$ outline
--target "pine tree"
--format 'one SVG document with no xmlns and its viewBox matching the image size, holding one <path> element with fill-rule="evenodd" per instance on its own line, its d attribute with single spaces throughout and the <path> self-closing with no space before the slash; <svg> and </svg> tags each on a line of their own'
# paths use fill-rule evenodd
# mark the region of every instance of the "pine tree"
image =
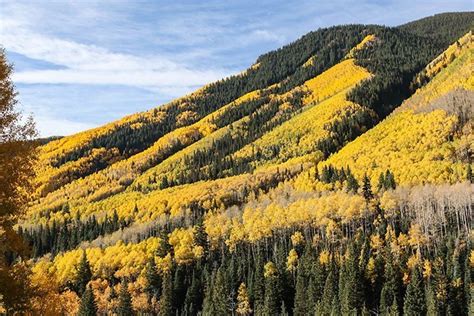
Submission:
<svg viewBox="0 0 474 316">
<path fill-rule="evenodd" d="M 294 315 L 298 315 L 305 316 L 310 311 L 307 309 L 308 303 L 307 289 L 306 282 L 306 277 L 304 274 L 303 264 L 299 264 L 298 266 L 296 287 L 294 307 Z"/>
<path fill-rule="evenodd" d="M 256 265 L 253 284 L 252 289 L 253 298 L 255 315 L 261 315 L 264 309 L 265 291 L 265 284 L 262 266 L 259 260 L 257 260 Z"/>
<path fill-rule="evenodd" d="M 465 315 L 466 313 L 467 301 L 464 295 L 463 277 L 464 277 L 461 266 L 460 261 L 460 250 L 457 244 L 451 257 L 451 269 L 449 269 L 451 283 L 448 289 L 448 311 L 447 311 L 449 315 Z"/>
<path fill-rule="evenodd" d="M 397 263 L 395 262 L 390 250 L 388 250 L 386 256 L 384 274 L 384 281 L 380 297 L 380 308 L 381 313 L 386 313 L 391 305 L 389 305 L 393 303 L 397 304 L 397 299 L 399 298 L 401 285 L 401 277 L 398 268 Z"/>
<path fill-rule="evenodd" d="M 434 291 L 436 298 L 436 308 L 442 315 L 447 313 L 447 302 L 448 298 L 447 296 L 448 292 L 449 284 L 446 274 L 443 261 L 441 258 L 437 258 L 434 262 L 433 267 L 433 275 L 432 279 Z"/>
<path fill-rule="evenodd" d="M 365 304 L 364 304 L 361 312 L 361 316 L 370 316 L 370 313 Z"/>
<path fill-rule="evenodd" d="M 330 311 L 330 316 L 337 316 L 341 315 L 341 306 L 339 300 L 338 301 L 337 297 L 334 297 L 332 304 L 331 302 Z"/>
<path fill-rule="evenodd" d="M 379 176 L 378 183 L 377 187 L 379 192 L 385 189 L 386 187 L 386 179 L 383 172 L 381 172 Z"/>
<path fill-rule="evenodd" d="M 391 303 L 390 309 L 388 315 L 391 316 L 399 316 L 400 313 L 399 312 L 398 305 L 396 299 L 397 298 L 394 298 L 392 304 Z"/>
<path fill-rule="evenodd" d="M 158 273 L 155 262 L 154 257 L 152 256 L 147 264 L 146 269 L 145 275 L 146 281 L 146 285 L 145 289 L 144 289 L 148 296 L 148 300 L 150 304 L 152 297 L 158 298 L 160 294 L 161 286 L 161 278 L 159 274 Z"/>
<path fill-rule="evenodd" d="M 362 191 L 363 197 L 368 201 L 373 199 L 373 195 L 371 187 L 371 185 L 369 177 L 368 177 L 366 173 L 363 178 L 363 182 Z"/>
<path fill-rule="evenodd" d="M 390 170 L 387 170 L 385 176 L 385 188 L 386 190 L 390 189 L 394 190 L 396 188 L 396 184 L 395 180 L 394 175 Z"/>
<path fill-rule="evenodd" d="M 173 293 L 171 276 L 169 272 L 168 272 L 164 274 L 163 278 L 161 295 L 159 303 L 159 315 L 162 316 L 171 316 L 174 314 L 173 311 Z"/>
<path fill-rule="evenodd" d="M 186 293 L 185 304 L 187 311 L 189 315 L 193 315 L 197 314 L 197 312 L 202 303 L 201 282 L 197 275 L 199 274 L 199 270 L 193 270 L 193 276 L 192 274 L 191 284 L 188 288 Z"/>
<path fill-rule="evenodd" d="M 97 315 L 97 306 L 93 292 L 90 286 L 87 286 L 87 287 L 83 293 L 80 304 L 78 314 L 78 316 L 93 316 Z"/>
<path fill-rule="evenodd" d="M 287 316 L 290 314 L 288 314 L 284 300 L 282 300 L 280 309 L 280 313 L 279 315 L 283 316 Z"/>
<path fill-rule="evenodd" d="M 309 278 L 309 283 L 307 292 L 308 300 L 307 304 L 308 308 L 308 311 L 311 315 L 315 311 L 317 302 L 321 301 L 324 289 L 325 281 L 327 276 L 325 267 L 321 264 L 319 260 L 315 260 L 315 263 L 311 265 L 311 274 Z"/>
<path fill-rule="evenodd" d="M 117 311 L 117 315 L 121 316 L 125 316 L 134 315 L 131 298 L 130 294 L 128 290 L 128 284 L 125 280 L 123 281 L 122 281 L 120 290 L 119 295 L 119 302 Z"/>
<path fill-rule="evenodd" d="M 229 299 L 230 295 L 225 275 L 224 266 L 221 266 L 217 271 L 212 289 L 211 295 L 214 308 L 214 315 L 225 315 L 229 313 Z"/>
<path fill-rule="evenodd" d="M 87 285 L 90 281 L 92 277 L 92 274 L 85 250 L 83 250 L 81 260 L 79 263 L 77 276 L 75 284 L 76 284 L 77 294 L 82 295 L 86 289 Z"/>
<path fill-rule="evenodd" d="M 212 295 L 213 279 L 215 276 L 214 272 L 211 276 L 207 275 L 205 277 L 206 280 L 205 285 L 203 302 L 202 307 L 202 314 L 205 315 L 212 315 L 214 311 L 214 308 L 212 300 Z"/>
<path fill-rule="evenodd" d="M 415 267 L 411 274 L 411 279 L 406 292 L 404 302 L 404 315 L 410 316 L 425 315 L 426 311 L 425 294 L 423 285 L 423 281 L 420 273 L 419 268 Z"/>
<path fill-rule="evenodd" d="M 344 314 L 355 313 L 362 307 L 363 299 L 362 286 L 361 282 L 362 276 L 360 272 L 354 244 L 350 244 L 348 251 L 348 255 L 346 259 L 344 264 L 345 266 L 344 273 L 341 279 L 344 285 L 342 289 L 340 289 L 341 293 L 340 292 L 341 309 Z"/>
<path fill-rule="evenodd" d="M 355 177 L 354 177 L 351 173 L 347 175 L 347 190 L 348 192 L 357 193 L 357 192 L 359 188 L 359 184 Z"/>
<path fill-rule="evenodd" d="M 252 311 L 249 300 L 247 289 L 245 283 L 241 283 L 238 290 L 237 301 L 237 306 L 236 311 L 237 315 L 246 316 L 251 315 Z"/>
<path fill-rule="evenodd" d="M 185 272 L 186 274 L 185 267 L 182 265 L 177 265 L 175 270 L 172 285 L 173 283 L 173 306 L 177 309 L 184 304 L 185 297 L 186 293 L 186 288 L 184 283 L 185 281 Z"/>
<path fill-rule="evenodd" d="M 197 223 L 195 227 L 194 238 L 194 244 L 195 242 L 196 246 L 200 246 L 203 247 L 204 252 L 204 256 L 202 257 L 206 258 L 208 254 L 209 250 L 209 246 L 208 237 L 201 217 L 201 220 Z"/>
<path fill-rule="evenodd" d="M 335 268 L 335 264 L 332 262 L 328 276 L 327 276 L 324 288 L 323 293 L 321 304 L 321 308 L 322 314 L 327 315 L 331 314 L 332 306 L 333 302 L 338 298 L 337 272 Z"/>
<path fill-rule="evenodd" d="M 281 305 L 281 286 L 279 282 L 279 273 L 274 263 L 270 262 L 265 265 L 265 271 L 264 275 L 265 279 L 265 292 L 264 315 L 276 315 L 279 313 Z"/>
<path fill-rule="evenodd" d="M 431 282 L 429 282 L 426 286 L 426 301 L 427 311 L 427 315 L 439 315 L 436 302 L 436 298 L 434 292 Z"/>
<path fill-rule="evenodd" d="M 474 183 L 474 178 L 471 165 L 470 162 L 467 167 L 466 176 L 467 181 L 471 182 L 469 183 Z"/>
</svg>

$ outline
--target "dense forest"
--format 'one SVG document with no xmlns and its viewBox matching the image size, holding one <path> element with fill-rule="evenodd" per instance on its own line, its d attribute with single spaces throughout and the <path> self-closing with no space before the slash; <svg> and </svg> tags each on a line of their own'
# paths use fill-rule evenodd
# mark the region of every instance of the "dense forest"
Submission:
<svg viewBox="0 0 474 316">
<path fill-rule="evenodd" d="M 246 71 L 208 85 L 191 94 L 161 106 L 88 131 L 69 136 L 32 141 L 33 132 L 9 143 L 28 146 L 27 176 L 10 183 L 12 200 L 0 196 L 2 204 L 25 215 L 17 218 L 0 212 L 0 238 L 5 230 L 15 247 L 1 247 L 0 282 L 12 285 L 0 291 L 0 313 L 46 315 L 471 315 L 474 311 L 474 253 L 472 246 L 474 179 L 472 168 L 474 136 L 474 87 L 472 67 L 474 13 L 444 13 L 396 27 L 372 25 L 342 25 L 316 30 L 277 50 L 264 54 Z M 3 80 L 11 105 L 16 102 L 9 77 L 12 71 L 2 54 Z"/>
</svg>

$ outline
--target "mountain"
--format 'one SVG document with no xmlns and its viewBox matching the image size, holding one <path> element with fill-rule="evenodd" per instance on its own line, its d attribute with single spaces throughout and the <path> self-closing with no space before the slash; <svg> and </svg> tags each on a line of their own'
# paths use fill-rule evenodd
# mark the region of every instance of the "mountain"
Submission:
<svg viewBox="0 0 474 316">
<path fill-rule="evenodd" d="M 152 314 L 168 305 L 173 313 L 221 315 L 237 310 L 240 315 L 281 313 L 283 309 L 294 315 L 393 311 L 450 313 L 463 316 L 468 313 L 471 244 L 466 237 L 472 227 L 472 176 L 474 83 L 472 73 L 472 31 L 474 12 L 440 14 L 396 27 L 369 25 L 336 26 L 311 32 L 296 41 L 259 57 L 255 63 L 243 72 L 208 85 L 186 96 L 143 113 L 138 113 L 97 128 L 46 142 L 40 146 L 35 193 L 27 215 L 17 228 L 33 249 L 33 276 L 49 276 L 56 281 L 55 294 L 77 302 L 81 275 L 77 271 L 84 254 L 93 276 L 92 284 L 101 313 L 111 313 L 121 281 L 126 279 L 135 310 Z M 439 289 L 458 282 L 446 293 Z M 422 304 L 413 303 L 414 298 L 423 300 Z"/>
</svg>

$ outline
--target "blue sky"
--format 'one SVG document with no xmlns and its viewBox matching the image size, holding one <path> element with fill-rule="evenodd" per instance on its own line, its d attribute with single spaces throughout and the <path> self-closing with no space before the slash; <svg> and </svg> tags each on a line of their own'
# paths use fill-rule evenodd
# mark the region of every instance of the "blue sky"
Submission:
<svg viewBox="0 0 474 316">
<path fill-rule="evenodd" d="M 15 64 L 14 79 L 23 111 L 34 115 L 41 136 L 66 135 L 97 126 L 131 113 L 152 108 L 194 90 L 204 84 L 241 71 L 251 65 L 259 55 L 288 43 L 317 28 L 339 24 L 355 23 L 396 25 L 440 12 L 474 10 L 472 0 L 430 1 L 396 0 L 322 1 L 160 1 L 38 1 L 0 0 L 0 43 L 7 51 L 8 59 Z"/>
</svg>

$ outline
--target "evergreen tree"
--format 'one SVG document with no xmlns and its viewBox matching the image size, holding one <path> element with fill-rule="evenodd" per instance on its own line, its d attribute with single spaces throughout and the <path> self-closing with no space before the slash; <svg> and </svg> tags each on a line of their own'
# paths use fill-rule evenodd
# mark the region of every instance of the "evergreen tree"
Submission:
<svg viewBox="0 0 474 316">
<path fill-rule="evenodd" d="M 341 294 L 340 292 L 341 309 L 344 314 L 348 314 L 357 313 L 357 311 L 361 309 L 363 301 L 362 284 L 361 285 L 362 276 L 359 269 L 359 266 L 355 250 L 355 245 L 351 244 L 348 250 L 348 254 L 344 264 L 345 266 L 344 272 L 341 278 L 343 285 L 343 289 L 340 288 Z"/>
<path fill-rule="evenodd" d="M 203 247 L 204 252 L 204 256 L 202 257 L 206 258 L 208 254 L 209 250 L 209 245 L 208 238 L 201 216 L 201 220 L 197 223 L 195 227 L 194 240 L 196 246 L 200 246 Z"/>
<path fill-rule="evenodd" d="M 354 193 L 357 193 L 357 191 L 359 188 L 359 184 L 355 177 L 354 177 L 351 173 L 347 175 L 347 191 Z"/>
<path fill-rule="evenodd" d="M 320 311 L 321 309 L 322 314 L 326 315 L 330 315 L 331 313 L 334 301 L 337 301 L 338 295 L 338 289 L 337 272 L 335 268 L 335 263 L 332 263 L 330 270 L 325 282 L 323 293 Z"/>
<path fill-rule="evenodd" d="M 426 315 L 426 309 L 425 294 L 423 284 L 423 280 L 418 267 L 413 269 L 411 275 L 411 279 L 406 291 L 404 303 L 404 315 L 411 316 Z"/>
<path fill-rule="evenodd" d="M 162 316 L 171 316 L 174 314 L 173 311 L 173 292 L 171 276 L 170 272 L 166 272 L 163 277 L 162 288 L 161 295 L 159 303 L 159 315 Z"/>
<path fill-rule="evenodd" d="M 388 315 L 391 316 L 398 316 L 400 315 L 396 298 L 394 298 L 392 303 L 390 307 L 390 309 Z"/>
<path fill-rule="evenodd" d="M 186 293 L 185 304 L 188 314 L 193 315 L 197 314 L 197 312 L 202 302 L 201 283 L 199 278 L 198 277 L 199 270 L 195 271 L 193 269 L 193 276 L 192 274 L 191 284 L 188 288 Z"/>
<path fill-rule="evenodd" d="M 378 182 L 378 186 L 377 187 L 379 192 L 385 189 L 386 187 L 386 181 L 385 176 L 383 172 L 381 172 L 379 176 Z"/>
<path fill-rule="evenodd" d="M 380 297 L 380 309 L 379 307 L 381 313 L 386 313 L 391 305 L 396 304 L 400 294 L 401 288 L 401 278 L 397 262 L 395 262 L 390 250 L 387 250 L 384 273 L 384 281 Z"/>
<path fill-rule="evenodd" d="M 395 180 L 394 175 L 390 170 L 387 170 L 385 176 L 385 188 L 386 190 L 390 189 L 394 190 L 396 188 L 396 184 Z"/>
<path fill-rule="evenodd" d="M 362 193 L 364 198 L 368 201 L 373 199 L 373 194 L 369 177 L 368 177 L 366 173 L 363 178 Z"/>
<path fill-rule="evenodd" d="M 334 297 L 333 301 L 330 307 L 331 307 L 329 316 L 337 316 L 341 315 L 341 306 L 339 300 L 338 301 L 337 297 Z"/>
<path fill-rule="evenodd" d="M 224 267 L 222 265 L 217 271 L 214 283 L 212 288 L 211 295 L 214 308 L 214 315 L 225 315 L 229 313 L 229 299 L 230 295 L 226 280 L 225 275 Z"/>
<path fill-rule="evenodd" d="M 306 277 L 304 274 L 303 264 L 298 264 L 296 288 L 294 307 L 294 315 L 299 315 L 303 316 L 308 314 L 309 310 L 307 309 L 308 305 L 308 299 L 306 281 Z"/>
<path fill-rule="evenodd" d="M 447 311 L 449 315 L 466 315 L 467 311 L 466 309 L 467 305 L 467 301 L 464 295 L 463 276 L 462 268 L 460 262 L 460 250 L 457 244 L 451 257 L 451 269 L 449 269 L 450 275 L 451 283 L 448 289 L 448 311 Z"/>
<path fill-rule="evenodd" d="M 259 260 L 257 258 L 252 290 L 254 306 L 255 315 L 261 315 L 264 309 L 265 291 L 265 284 L 263 271 L 262 266 Z"/>
<path fill-rule="evenodd" d="M 78 314 L 78 316 L 93 316 L 97 315 L 97 306 L 93 292 L 90 286 L 87 286 L 87 287 L 83 293 L 80 304 Z"/>
<path fill-rule="evenodd" d="M 287 316 L 290 314 L 287 311 L 286 306 L 284 300 L 282 300 L 280 309 L 280 313 L 279 315 L 283 316 Z"/>
<path fill-rule="evenodd" d="M 186 293 L 185 278 L 186 268 L 182 265 L 177 265 L 174 271 L 174 275 L 172 285 L 173 283 L 173 306 L 175 309 L 179 309 L 184 303 Z"/>
<path fill-rule="evenodd" d="M 308 302 L 307 301 L 308 311 L 310 314 L 315 311 L 317 302 L 321 301 L 324 289 L 327 273 L 326 275 L 325 267 L 321 264 L 319 260 L 315 260 L 315 263 L 311 265 L 311 274 L 309 278 L 309 283 L 307 292 L 308 292 L 307 296 Z"/>
<path fill-rule="evenodd" d="M 448 292 L 449 282 L 446 273 L 443 261 L 441 258 L 437 258 L 434 262 L 433 267 L 433 276 L 432 278 L 433 286 L 436 298 L 436 308 L 440 314 L 447 314 L 447 308 Z"/>
<path fill-rule="evenodd" d="M 211 277 L 207 276 L 206 279 L 205 287 L 204 296 L 202 307 L 202 314 L 205 315 L 212 315 L 214 310 L 214 308 L 212 300 L 212 286 L 214 275 L 213 273 Z"/>
<path fill-rule="evenodd" d="M 436 298 L 434 292 L 431 282 L 429 282 L 426 286 L 426 299 L 427 315 L 439 315 L 436 302 Z"/>
<path fill-rule="evenodd" d="M 83 250 L 81 260 L 79 263 L 77 276 L 75 284 L 76 285 L 77 293 L 80 295 L 82 295 L 86 289 L 87 285 L 90 281 L 92 277 L 92 274 L 85 250 Z"/>
<path fill-rule="evenodd" d="M 117 310 L 117 314 L 120 316 L 127 316 L 132 315 L 134 314 L 133 310 L 131 297 L 129 292 L 128 289 L 128 284 L 125 280 L 123 281 L 122 281 L 120 290 L 119 295 L 119 302 Z"/>
<path fill-rule="evenodd" d="M 467 181 L 471 182 L 469 183 L 474 183 L 474 178 L 471 165 L 470 162 L 467 166 L 466 177 Z"/>
<path fill-rule="evenodd" d="M 281 286 L 279 282 L 279 273 L 274 263 L 270 262 L 265 265 L 265 275 L 264 273 L 265 281 L 265 292 L 264 315 L 276 315 L 279 313 L 281 305 Z"/>
<path fill-rule="evenodd" d="M 144 289 L 148 296 L 148 301 L 150 304 L 152 297 L 158 298 L 160 294 L 161 286 L 161 278 L 159 274 L 158 273 L 155 262 L 154 257 L 152 256 L 147 264 L 146 269 L 145 275 L 146 281 L 146 285 L 145 289 Z"/>
</svg>

